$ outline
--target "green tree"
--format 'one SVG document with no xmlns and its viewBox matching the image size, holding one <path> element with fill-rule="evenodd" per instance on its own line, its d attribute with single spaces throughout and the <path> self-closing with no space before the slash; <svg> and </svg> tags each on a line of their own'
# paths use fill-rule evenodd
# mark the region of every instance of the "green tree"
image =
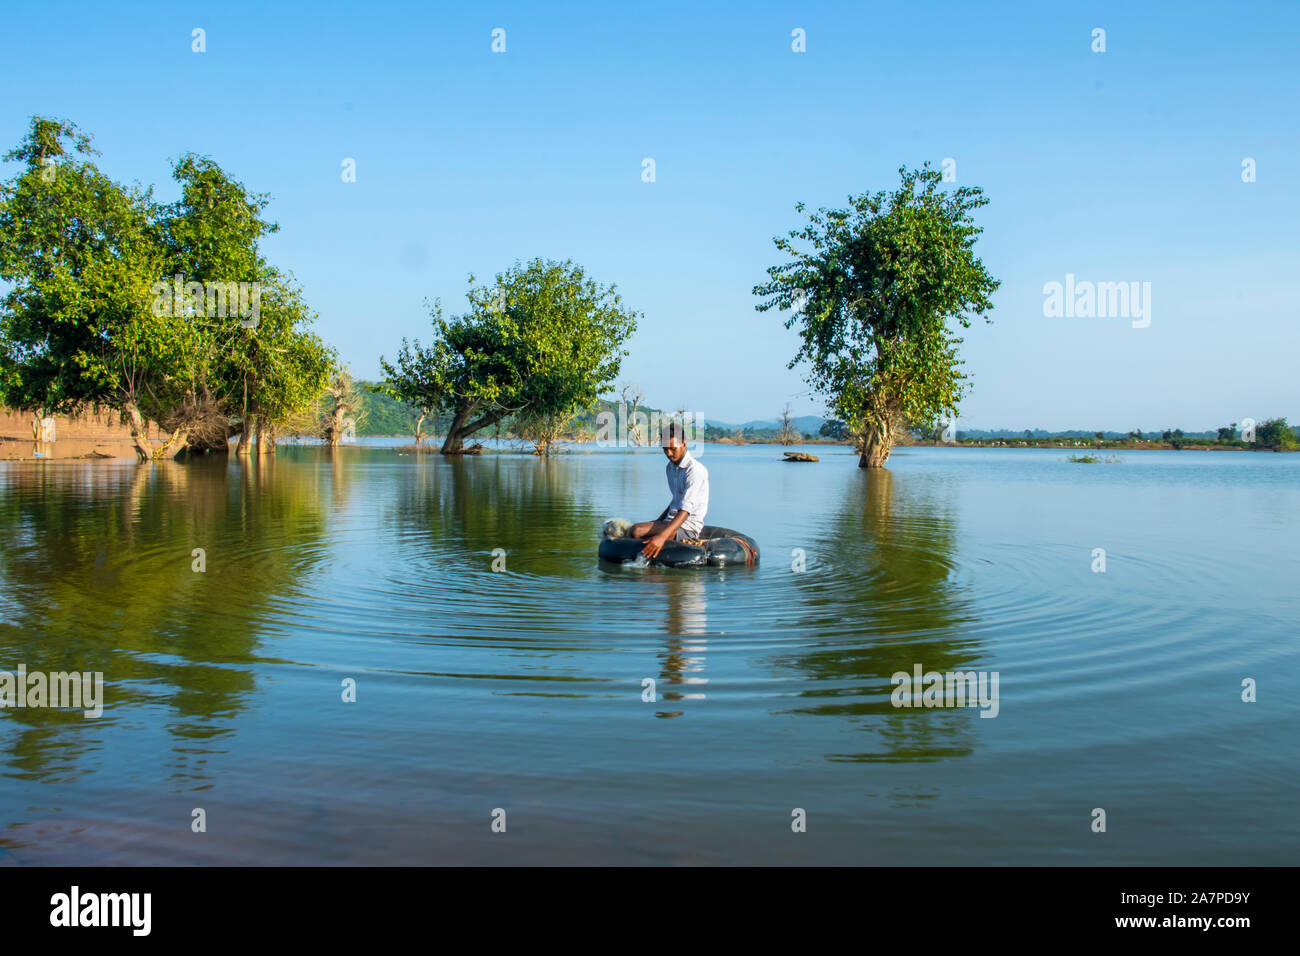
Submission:
<svg viewBox="0 0 1300 956">
<path fill-rule="evenodd" d="M 956 350 L 961 341 L 949 329 L 950 321 L 968 329 L 974 316 L 984 316 L 993 307 L 989 297 L 998 286 L 973 251 L 981 229 L 974 224 L 973 211 L 988 203 L 980 189 L 964 187 L 944 193 L 941 174 L 927 165 L 919 170 L 900 169 L 901 185 L 894 191 L 849 197 L 850 208 L 809 213 L 809 224 L 773 241 L 794 260 L 768 269 L 769 281 L 754 288 L 754 294 L 765 297 L 756 309 L 797 309 L 786 322 L 787 329 L 799 323 L 802 343 L 789 367 L 809 362 L 808 384 L 828 396 L 835 413 L 864 432 L 860 467 L 882 467 L 906 421 L 932 421 L 946 410 L 954 414 L 968 386 Z M 795 241 L 808 242 L 810 249 L 796 248 Z"/>
<path fill-rule="evenodd" d="M 231 433 L 240 433 L 240 455 L 251 450 L 254 420 L 257 431 L 269 437 L 307 409 L 337 371 L 336 354 L 309 329 L 315 318 L 291 276 L 272 267 L 259 250 L 261 239 L 278 231 L 278 226 L 262 217 L 270 201 L 268 195 L 252 193 L 209 158 L 186 154 L 173 166 L 173 176 L 182 186 L 181 198 L 161 212 L 160 226 L 171 272 L 206 287 L 203 316 L 194 323 L 204 334 L 195 337 L 182 365 L 189 371 L 190 393 L 182 407 L 196 410 L 188 426 L 192 434 L 200 422 L 208 439 L 197 444 L 225 450 Z M 255 317 L 238 316 L 230 299 L 240 282 L 254 289 Z"/>
<path fill-rule="evenodd" d="M 0 377 L 5 405 L 39 414 L 72 413 L 87 405 L 112 407 L 127 421 L 141 459 L 154 456 L 145 431 L 149 405 L 157 407 L 174 396 L 185 375 L 177 344 L 189 335 L 187 316 L 155 315 L 151 307 L 151 287 L 164 272 L 165 256 L 152 221 L 153 205 L 150 191 L 123 188 L 101 173 L 88 157 L 98 154 L 74 124 L 33 116 L 27 138 L 4 158 L 24 166 L 0 188 L 0 278 L 13 285 L 0 308 Z"/>
<path fill-rule="evenodd" d="M 819 435 L 837 441 L 844 441 L 848 436 L 849 432 L 847 424 L 843 421 L 838 419 L 831 419 L 823 422 L 819 430 Z"/>
<path fill-rule="evenodd" d="M 271 442 L 278 429 L 317 434 L 319 417 L 315 405 L 338 370 L 337 354 L 309 329 L 315 317 L 291 277 L 268 268 L 261 283 L 261 317 L 256 329 L 240 329 L 236 341 L 237 351 L 230 359 L 224 379 L 239 423 L 240 440 L 238 450 L 241 456 L 249 453 L 255 441 Z"/>
<path fill-rule="evenodd" d="M 151 191 L 123 188 L 106 177 L 86 158 L 96 153 L 74 125 L 34 116 L 27 139 L 5 157 L 25 167 L 0 189 L 0 276 L 15 285 L 0 309 L 0 400 L 16 408 L 41 413 L 73 413 L 88 405 L 113 407 L 128 424 L 142 461 L 173 454 L 187 447 L 226 450 L 232 419 L 246 432 L 253 413 L 273 426 L 307 404 L 323 385 L 335 362 L 332 352 L 306 328 L 312 318 L 291 278 L 273 269 L 258 252 L 258 241 L 277 228 L 260 217 L 268 198 L 252 194 L 208 159 L 186 154 L 172 168 L 182 194 L 174 204 L 155 205 Z M 155 421 L 170 435 L 159 449 L 146 438 L 147 421 Z"/>
<path fill-rule="evenodd" d="M 532 445 L 533 453 L 541 457 L 548 457 L 553 445 L 559 442 L 575 438 L 578 431 L 575 418 L 571 413 L 546 413 L 527 410 L 516 416 L 511 424 L 511 431 L 514 436 Z"/>
<path fill-rule="evenodd" d="M 1286 418 L 1282 417 L 1267 420 L 1256 427 L 1256 446 L 1262 448 L 1269 448 L 1277 450 L 1295 448 L 1297 444 L 1297 439 L 1295 433 L 1289 425 Z"/>
<path fill-rule="evenodd" d="M 381 360 L 386 382 L 396 396 L 417 406 L 423 396 L 436 401 L 452 416 L 441 453 L 461 454 L 465 438 L 510 416 L 527 416 L 536 420 L 571 415 L 579 409 L 591 407 L 616 378 L 624 352 L 621 345 L 636 327 L 637 313 L 625 309 L 613 286 L 599 287 L 577 265 L 536 259 L 498 275 L 493 286 L 476 286 L 470 276 L 469 313 L 444 319 L 438 302 L 432 308 L 434 339 L 429 348 L 403 342 L 406 362 L 400 352 L 397 368 Z M 408 372 L 414 375 L 415 386 L 406 382 Z"/>
</svg>

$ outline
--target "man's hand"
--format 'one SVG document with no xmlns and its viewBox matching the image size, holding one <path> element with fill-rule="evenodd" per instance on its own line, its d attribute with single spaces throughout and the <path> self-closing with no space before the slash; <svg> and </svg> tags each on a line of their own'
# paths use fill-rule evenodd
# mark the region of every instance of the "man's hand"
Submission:
<svg viewBox="0 0 1300 956">
<path fill-rule="evenodd" d="M 650 538 L 642 549 L 641 553 L 651 560 L 656 557 L 668 539 L 666 533 L 660 533 Z"/>
</svg>

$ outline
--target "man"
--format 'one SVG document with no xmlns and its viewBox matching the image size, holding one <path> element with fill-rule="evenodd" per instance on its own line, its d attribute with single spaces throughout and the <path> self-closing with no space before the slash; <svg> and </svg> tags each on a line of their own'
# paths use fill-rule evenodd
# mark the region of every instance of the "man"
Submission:
<svg viewBox="0 0 1300 956">
<path fill-rule="evenodd" d="M 707 512 L 709 491 L 707 470 L 687 450 L 683 439 L 684 431 L 681 422 L 671 421 L 663 427 L 661 444 L 668 459 L 666 471 L 669 488 L 672 496 L 669 504 L 655 521 L 636 523 L 628 532 L 628 536 L 640 539 L 649 538 L 641 552 L 648 558 L 655 558 L 669 540 L 683 541 L 698 538 L 703 528 L 703 520 Z"/>
</svg>

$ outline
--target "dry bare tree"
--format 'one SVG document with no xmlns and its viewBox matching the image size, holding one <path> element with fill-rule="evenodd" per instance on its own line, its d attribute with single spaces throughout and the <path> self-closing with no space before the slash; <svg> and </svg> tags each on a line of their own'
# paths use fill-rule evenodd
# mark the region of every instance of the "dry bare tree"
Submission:
<svg viewBox="0 0 1300 956">
<path fill-rule="evenodd" d="M 346 370 L 340 370 L 326 387 L 326 407 L 320 423 L 320 434 L 330 448 L 338 447 L 349 425 L 356 426 L 358 415 L 358 393 L 351 376 Z"/>
<path fill-rule="evenodd" d="M 793 422 L 791 416 L 791 407 L 788 402 L 782 410 L 780 427 L 777 434 L 777 439 L 780 444 L 787 446 L 798 443 L 802 436 Z"/>
<path fill-rule="evenodd" d="M 641 424 L 636 415 L 637 410 L 644 397 L 644 392 L 640 387 L 633 384 L 623 385 L 621 392 L 622 401 L 627 411 L 626 421 L 628 433 L 627 437 L 631 444 L 640 445 L 644 443 L 644 439 L 641 433 Z"/>
</svg>

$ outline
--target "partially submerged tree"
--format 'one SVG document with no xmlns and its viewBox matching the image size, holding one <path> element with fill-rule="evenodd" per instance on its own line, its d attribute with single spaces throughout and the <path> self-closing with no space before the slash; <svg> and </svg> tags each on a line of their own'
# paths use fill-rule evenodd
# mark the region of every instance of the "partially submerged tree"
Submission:
<svg viewBox="0 0 1300 956">
<path fill-rule="evenodd" d="M 498 275 L 493 286 L 475 287 L 470 276 L 469 313 L 445 318 L 437 301 L 432 307 L 434 341 L 426 348 L 404 341 L 396 368 L 381 360 L 389 393 L 414 405 L 430 399 L 451 417 L 442 454 L 462 454 L 465 438 L 510 416 L 538 419 L 572 415 L 575 410 L 592 406 L 617 375 L 623 355 L 622 344 L 635 328 L 637 314 L 624 308 L 614 288 L 597 286 L 577 265 L 536 259 Z"/>
<path fill-rule="evenodd" d="M 267 199 L 250 194 L 209 160 L 186 155 L 174 165 L 173 176 L 181 185 L 181 199 L 164 207 L 153 202 L 151 191 L 119 186 L 94 167 L 90 142 L 73 124 L 34 117 L 26 140 L 4 158 L 24 167 L 0 188 L 0 277 L 14 286 L 0 305 L 0 402 L 40 415 L 108 406 L 129 425 L 139 459 L 150 460 L 175 454 L 190 445 L 225 451 L 232 421 L 237 415 L 245 434 L 253 411 L 274 422 L 309 401 L 333 363 L 328 348 L 302 327 L 311 321 L 298 292 L 258 254 L 257 241 L 276 227 L 259 218 Z M 261 319 L 248 322 L 242 311 L 265 286 L 269 294 Z M 154 447 L 146 433 L 151 420 L 169 433 L 161 447 Z"/>
<path fill-rule="evenodd" d="M 549 457 L 553 446 L 561 441 L 572 440 L 576 435 L 574 424 L 574 416 L 570 413 L 543 413 L 531 411 L 525 411 L 514 420 L 511 430 L 516 437 L 532 446 L 534 454 L 543 457 Z"/>
<path fill-rule="evenodd" d="M 307 330 L 314 318 L 298 288 L 272 269 L 262 287 L 261 319 L 254 333 L 238 340 L 241 348 L 231 362 L 232 404 L 239 419 L 239 454 L 248 455 L 255 443 L 272 450 L 275 432 L 319 434 L 317 402 L 337 368 L 337 354 L 317 336 Z"/>
<path fill-rule="evenodd" d="M 769 281 L 754 288 L 754 293 L 765 298 L 756 309 L 795 309 L 785 326 L 799 325 L 802 343 L 789 367 L 808 362 L 808 383 L 827 396 L 833 412 L 864 435 L 860 467 L 882 467 L 906 421 L 931 421 L 946 411 L 954 414 L 968 386 L 956 348 L 963 341 L 950 331 L 950 322 L 968 329 L 973 317 L 985 315 L 993 307 L 989 297 L 998 286 L 973 251 L 981 229 L 974 224 L 972 212 L 987 203 L 980 189 L 962 186 L 948 193 L 941 189 L 942 174 L 927 165 L 919 170 L 900 169 L 901 185 L 894 191 L 850 197 L 850 208 L 811 212 L 808 225 L 773 242 L 793 260 L 768 269 Z M 810 248 L 796 248 L 796 240 L 810 244 Z"/>
<path fill-rule="evenodd" d="M 358 405 L 357 391 L 349 371 L 341 369 L 337 371 L 333 378 L 325 387 L 326 399 L 324 413 L 321 418 L 319 433 L 329 447 L 336 448 L 345 437 L 355 438 L 355 427 L 357 423 Z"/>
<path fill-rule="evenodd" d="M 147 436 L 146 420 L 167 418 L 184 395 L 188 372 L 183 361 L 192 332 L 188 315 L 156 314 L 152 307 L 152 286 L 166 270 L 166 254 L 153 224 L 154 206 L 150 191 L 121 187 L 100 172 L 89 158 L 98 154 L 73 124 L 33 117 L 27 139 L 4 157 L 25 166 L 0 189 L 0 278 L 13 284 L 0 309 L 0 364 L 6 405 L 38 414 L 71 414 L 87 406 L 112 408 L 128 425 L 140 459 L 174 451 L 186 436 L 176 433 L 155 451 Z"/>
<path fill-rule="evenodd" d="M 645 438 L 642 434 L 642 423 L 637 414 L 640 404 L 644 398 L 644 391 L 639 386 L 630 383 L 623 386 L 621 390 L 621 397 L 626 413 L 625 421 L 627 430 L 626 439 L 631 445 L 638 446 L 644 444 Z"/>
<path fill-rule="evenodd" d="M 792 445 L 798 442 L 802 436 L 793 422 L 791 416 L 791 406 L 787 403 L 782 410 L 780 425 L 777 432 L 777 441 L 784 446 Z"/>
</svg>

